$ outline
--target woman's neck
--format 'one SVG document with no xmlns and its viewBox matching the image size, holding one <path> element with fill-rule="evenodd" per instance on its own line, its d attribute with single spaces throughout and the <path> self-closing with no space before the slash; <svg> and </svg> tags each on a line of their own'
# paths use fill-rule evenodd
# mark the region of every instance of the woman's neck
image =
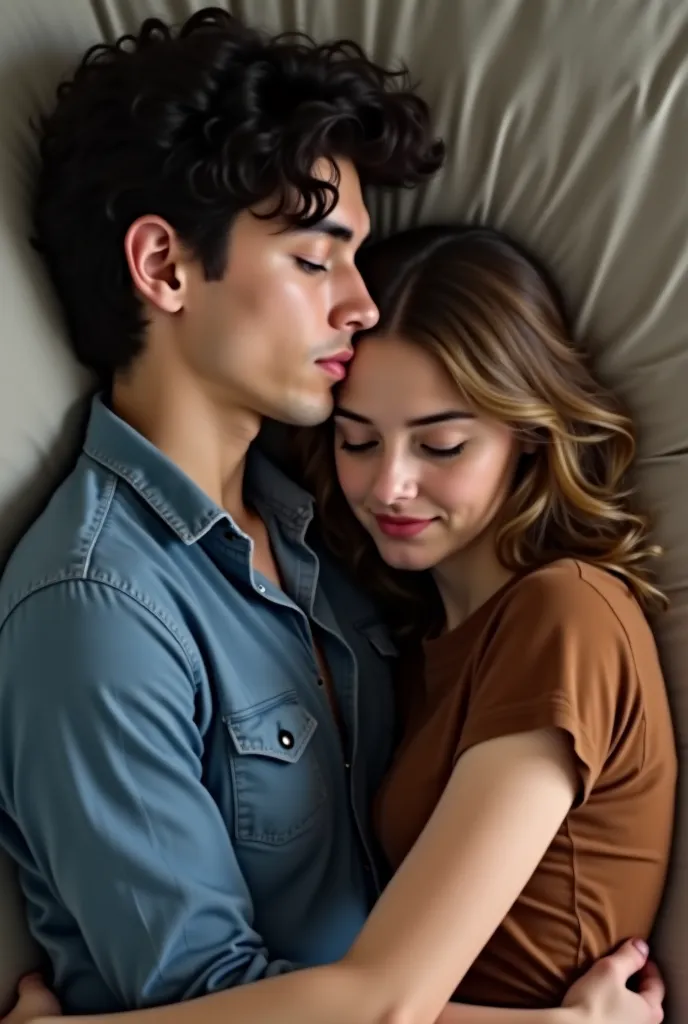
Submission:
<svg viewBox="0 0 688 1024">
<path fill-rule="evenodd" d="M 511 579 L 514 573 L 503 566 L 497 556 L 492 538 L 484 537 L 476 544 L 455 554 L 433 570 L 433 576 L 443 603 L 447 631 L 454 629 L 476 611 Z"/>
</svg>

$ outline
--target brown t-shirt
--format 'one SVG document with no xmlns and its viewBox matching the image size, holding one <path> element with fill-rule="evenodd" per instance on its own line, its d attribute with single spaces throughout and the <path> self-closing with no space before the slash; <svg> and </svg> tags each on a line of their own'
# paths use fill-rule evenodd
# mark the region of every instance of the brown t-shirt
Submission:
<svg viewBox="0 0 688 1024">
<path fill-rule="evenodd" d="M 414 672 L 405 672 L 402 682 L 405 734 L 378 801 L 377 823 L 383 847 L 394 869 L 401 864 L 434 810 L 458 757 L 471 746 L 504 735 L 547 727 L 563 728 L 573 740 L 580 778 L 579 797 L 529 882 L 459 987 L 454 998 L 469 1003 L 527 1008 L 555 1006 L 579 972 L 628 936 L 648 936 L 656 914 L 666 874 L 672 829 L 677 765 L 674 738 L 663 678 L 651 630 L 638 604 L 622 581 L 608 572 L 567 558 L 512 581 L 454 630 L 426 643 Z"/>
</svg>

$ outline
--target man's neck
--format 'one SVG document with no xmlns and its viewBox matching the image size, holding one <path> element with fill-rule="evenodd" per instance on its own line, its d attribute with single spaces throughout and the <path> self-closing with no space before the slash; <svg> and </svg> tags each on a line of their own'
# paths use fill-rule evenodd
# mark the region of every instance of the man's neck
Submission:
<svg viewBox="0 0 688 1024">
<path fill-rule="evenodd" d="M 260 417 L 223 401 L 196 383 L 171 372 L 163 376 L 157 366 L 154 381 L 145 365 L 137 364 L 136 372 L 115 379 L 112 390 L 112 410 L 168 457 L 214 501 L 226 510 L 239 525 L 250 515 L 244 505 L 243 484 L 246 455 L 260 428 Z"/>
</svg>

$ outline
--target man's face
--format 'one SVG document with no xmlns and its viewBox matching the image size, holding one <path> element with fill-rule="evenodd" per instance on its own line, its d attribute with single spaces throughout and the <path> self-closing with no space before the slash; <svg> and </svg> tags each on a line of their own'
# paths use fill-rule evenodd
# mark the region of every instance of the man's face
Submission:
<svg viewBox="0 0 688 1024">
<path fill-rule="evenodd" d="M 287 229 L 282 219 L 260 219 L 250 210 L 240 213 L 230 232 L 228 266 L 222 281 L 206 282 L 198 264 L 190 271 L 176 346 L 187 370 L 203 383 L 207 383 L 222 401 L 250 413 L 297 425 L 311 425 L 325 420 L 332 410 L 332 386 L 345 375 L 353 332 L 374 326 L 378 313 L 354 263 L 355 253 L 370 228 L 356 169 L 347 162 L 340 163 L 339 202 L 328 218 L 309 230 Z M 315 171 L 330 178 L 330 165 L 322 164 Z"/>
</svg>

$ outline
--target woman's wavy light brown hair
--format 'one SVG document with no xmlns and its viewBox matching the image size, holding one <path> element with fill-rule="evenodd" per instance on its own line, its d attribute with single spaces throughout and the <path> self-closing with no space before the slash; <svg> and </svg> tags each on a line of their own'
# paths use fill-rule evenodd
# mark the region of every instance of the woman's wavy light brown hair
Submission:
<svg viewBox="0 0 688 1024">
<path fill-rule="evenodd" d="M 523 441 L 536 445 L 534 455 L 523 455 L 511 494 L 501 512 L 497 554 L 505 567 L 519 574 L 568 555 L 595 564 L 622 577 L 645 609 L 667 602 L 653 582 L 647 565 L 661 551 L 648 540 L 648 519 L 632 508 L 627 476 L 635 454 L 634 429 L 615 398 L 594 379 L 586 358 L 576 346 L 559 292 L 546 270 L 518 244 L 494 229 L 470 227 L 420 227 L 367 246 L 358 262 L 381 317 L 372 334 L 395 333 L 439 359 L 467 402 L 479 413 L 508 424 Z M 384 565 L 371 539 L 350 512 L 336 481 L 331 421 L 323 427 L 301 432 L 297 445 L 305 482 L 318 499 L 324 540 L 385 603 L 396 627 L 422 627 L 437 617 L 437 600 L 424 574 L 400 573 Z"/>
</svg>

